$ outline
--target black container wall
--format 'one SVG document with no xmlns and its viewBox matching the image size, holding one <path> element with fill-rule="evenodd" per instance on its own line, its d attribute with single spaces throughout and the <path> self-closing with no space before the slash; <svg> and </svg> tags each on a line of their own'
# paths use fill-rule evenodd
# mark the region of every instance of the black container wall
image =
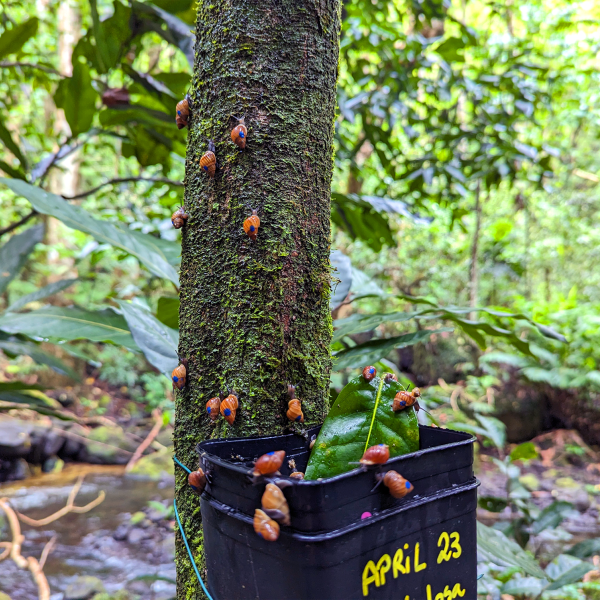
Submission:
<svg viewBox="0 0 600 600">
<path fill-rule="evenodd" d="M 413 499 L 378 515 L 325 534 L 300 534 L 283 531 L 276 542 L 267 542 L 255 534 L 251 518 L 203 494 L 201 501 L 209 590 L 215 600 L 357 600 L 361 598 L 380 600 L 476 600 L 476 480 L 461 486 L 439 492 L 425 499 Z"/>
<path fill-rule="evenodd" d="M 283 490 L 289 505 L 293 528 L 295 532 L 314 533 L 338 529 L 360 519 L 362 513 L 367 511 L 375 514 L 395 506 L 401 501 L 394 500 L 383 485 L 373 490 L 377 482 L 376 475 L 391 469 L 396 470 L 415 486 L 411 499 L 423 498 L 432 493 L 471 481 L 473 477 L 473 435 L 420 425 L 420 451 L 392 459 L 382 466 L 365 470 L 359 469 L 322 481 L 303 481 L 288 479 L 294 486 Z M 254 481 L 250 475 L 254 460 L 264 453 L 275 450 L 285 450 L 286 456 L 281 472 L 284 477 L 291 472 L 288 460 L 293 459 L 297 470 L 304 471 L 310 454 L 309 444 L 301 436 L 291 435 L 249 439 L 245 438 L 207 441 L 199 444 L 200 465 L 209 475 L 208 494 L 219 503 L 233 507 L 250 518 L 259 506 L 267 480 Z M 319 427 L 309 431 L 309 437 L 318 433 Z"/>
</svg>

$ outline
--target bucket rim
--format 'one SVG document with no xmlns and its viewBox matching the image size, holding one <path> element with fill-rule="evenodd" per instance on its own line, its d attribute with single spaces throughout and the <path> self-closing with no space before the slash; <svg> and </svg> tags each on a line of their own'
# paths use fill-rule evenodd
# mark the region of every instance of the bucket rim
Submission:
<svg viewBox="0 0 600 600">
<path fill-rule="evenodd" d="M 327 478 L 311 480 L 288 478 L 293 485 L 310 486 L 315 486 L 338 481 L 355 476 L 360 473 L 367 471 L 376 470 L 389 465 L 395 465 L 408 458 L 418 458 L 424 455 L 442 450 L 473 444 L 477 439 L 475 435 L 465 432 L 450 429 L 419 425 L 419 429 L 438 430 L 447 431 L 465 436 L 463 440 L 448 443 L 419 450 L 389 459 L 384 465 L 378 465 L 360 466 L 350 471 Z M 200 460 L 207 460 L 212 463 L 239 473 L 252 476 L 252 469 L 229 461 L 207 451 L 201 446 L 216 442 L 241 442 L 255 440 L 265 441 L 293 437 L 299 437 L 296 433 L 282 435 L 258 437 L 223 438 L 206 440 L 197 444 L 196 451 L 199 456 Z M 308 430 L 308 434 L 313 431 L 322 427 L 318 426 Z"/>
</svg>

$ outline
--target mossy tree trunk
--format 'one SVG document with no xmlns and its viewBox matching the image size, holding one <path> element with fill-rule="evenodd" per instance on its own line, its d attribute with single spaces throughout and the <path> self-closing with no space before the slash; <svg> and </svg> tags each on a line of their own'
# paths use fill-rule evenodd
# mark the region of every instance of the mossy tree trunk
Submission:
<svg viewBox="0 0 600 600">
<path fill-rule="evenodd" d="M 185 207 L 190 216 L 184 229 L 181 272 L 180 355 L 188 360 L 188 385 L 176 398 L 175 450 L 178 458 L 191 467 L 197 465 L 196 444 L 207 438 L 250 436 L 303 431 L 322 422 L 327 410 L 330 364 L 331 318 L 329 308 L 330 282 L 330 190 L 332 171 L 332 145 L 339 43 L 340 0 L 232 0 L 217 3 L 199 0 L 196 33 L 196 58 L 191 96 L 193 108 L 187 153 Z M 188 489 L 185 474 L 178 470 L 176 488 L 178 508 L 199 568 L 203 571 L 202 537 L 198 498 Z M 222 417 L 212 424 L 205 411 L 206 401 L 228 387 L 238 392 L 240 404 L 234 424 L 230 427 Z M 177 539 L 178 599 L 203 597 L 181 539 Z M 292 424 L 287 418 L 287 382 L 297 385 L 297 395 L 302 401 L 305 424 Z M 199 158 L 207 151 L 208 139 L 214 140 L 219 168 L 213 180 L 199 169 Z M 244 117 L 248 132 L 246 149 L 241 153 L 229 138 L 236 122 L 231 116 Z M 252 209 L 257 209 L 261 222 L 256 241 L 249 239 L 242 226 Z"/>
</svg>

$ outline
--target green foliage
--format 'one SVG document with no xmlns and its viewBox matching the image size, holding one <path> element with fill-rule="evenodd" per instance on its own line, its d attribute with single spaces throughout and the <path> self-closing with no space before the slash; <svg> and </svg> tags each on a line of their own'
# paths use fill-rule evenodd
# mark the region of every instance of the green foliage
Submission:
<svg viewBox="0 0 600 600">
<path fill-rule="evenodd" d="M 418 450 L 419 444 L 418 421 L 413 407 L 395 413 L 392 409 L 393 400 L 397 392 L 404 388 L 397 382 L 391 381 L 387 383 L 380 376 L 368 382 L 360 375 L 348 383 L 337 397 L 316 439 L 305 474 L 305 479 L 310 480 L 334 476 L 351 470 L 357 466 L 358 462 L 368 447 L 383 443 L 389 446 L 390 458 Z"/>
</svg>

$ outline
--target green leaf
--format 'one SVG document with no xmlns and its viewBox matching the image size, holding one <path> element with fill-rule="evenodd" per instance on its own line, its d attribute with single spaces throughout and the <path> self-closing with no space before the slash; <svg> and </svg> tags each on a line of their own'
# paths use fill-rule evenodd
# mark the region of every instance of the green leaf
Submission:
<svg viewBox="0 0 600 600">
<path fill-rule="evenodd" d="M 65 279 L 52 283 L 20 298 L 14 302 L 7 308 L 7 312 L 16 312 L 31 302 L 35 302 L 53 295 L 69 287 L 79 280 L 77 279 Z"/>
<path fill-rule="evenodd" d="M 377 377 L 369 382 L 360 376 L 348 382 L 337 397 L 319 433 L 312 451 L 305 474 L 306 480 L 332 477 L 356 468 L 358 462 L 368 447 L 383 443 L 389 446 L 391 458 L 419 450 L 419 436 L 417 415 L 413 407 L 395 413 L 392 409 L 393 399 L 397 392 L 404 388 L 397 382 L 385 383 L 383 378 Z"/>
<path fill-rule="evenodd" d="M 582 559 L 587 558 L 596 554 L 600 554 L 600 538 L 595 538 L 591 539 L 585 540 L 576 544 L 565 552 L 568 554 L 576 557 Z"/>
<path fill-rule="evenodd" d="M 72 76 L 61 80 L 54 95 L 54 100 L 57 106 L 63 109 L 72 134 L 76 136 L 90 129 L 96 109 L 97 94 L 93 87 L 89 68 L 87 64 L 79 61 L 74 64 Z"/>
<path fill-rule="evenodd" d="M 354 347 L 336 353 L 333 370 L 338 371 L 347 368 L 355 368 L 374 363 L 387 356 L 393 349 L 402 348 L 416 344 L 426 339 L 432 334 L 453 330 L 448 328 L 433 330 L 421 330 L 411 333 L 385 339 L 372 340 Z"/>
<path fill-rule="evenodd" d="M 48 389 L 42 386 L 33 384 L 28 384 L 24 382 L 18 381 L 14 381 L 10 382 L 0 382 L 0 392 L 12 391 L 31 390 L 37 390 L 41 391 L 46 389 Z"/>
<path fill-rule="evenodd" d="M 491 512 L 501 512 L 508 504 L 507 499 L 493 496 L 479 496 L 478 501 L 478 505 L 482 508 Z"/>
<path fill-rule="evenodd" d="M 479 522 L 477 524 L 477 540 L 478 550 L 484 558 L 496 564 L 516 567 L 535 577 L 545 579 L 546 575 L 537 562 L 515 542 L 507 537 L 500 531 L 486 526 Z"/>
<path fill-rule="evenodd" d="M 533 524 L 532 531 L 536 535 L 549 528 L 554 528 L 560 524 L 574 509 L 573 505 L 569 502 L 563 501 L 555 501 L 543 510 Z"/>
<path fill-rule="evenodd" d="M 20 168 L 15 168 L 11 166 L 4 161 L 0 161 L 0 170 L 4 171 L 4 173 L 14 178 L 19 179 L 26 180 L 26 175 L 24 171 Z"/>
<path fill-rule="evenodd" d="M 110 308 L 100 311 L 88 311 L 78 307 L 61 308 L 51 306 L 27 313 L 4 313 L 0 318 L 0 329 L 8 333 L 22 334 L 35 338 L 51 338 L 68 341 L 80 339 L 86 339 L 97 342 L 111 342 L 134 350 L 138 349 L 123 317 Z"/>
<path fill-rule="evenodd" d="M 60 404 L 42 393 L 34 390 L 30 386 L 31 394 L 18 391 L 4 391 L 0 390 L 0 411 L 10 410 L 16 408 L 21 408 L 17 405 L 21 405 L 40 414 L 54 417 L 63 420 L 77 420 L 77 417 L 61 410 Z"/>
<path fill-rule="evenodd" d="M 13 139 L 11 134 L 0 119 L 0 139 L 4 144 L 9 151 L 12 152 L 19 161 L 24 170 L 28 170 L 27 161 L 25 157 L 22 153 L 18 145 Z"/>
<path fill-rule="evenodd" d="M 502 449 L 506 442 L 506 426 L 499 420 L 492 417 L 486 417 L 477 413 L 475 416 L 481 426 L 477 426 L 469 423 L 452 422 L 451 427 L 454 429 L 479 435 L 490 440 L 497 448 Z"/>
<path fill-rule="evenodd" d="M 0 248 L 0 294 L 4 292 L 12 279 L 16 277 L 25 264 L 29 255 L 33 250 L 36 244 L 42 241 L 44 230 L 42 225 L 32 227 L 21 233 L 11 237 L 9 241 Z"/>
<path fill-rule="evenodd" d="M 422 313 L 416 312 L 411 313 L 401 312 L 394 312 L 396 313 L 366 315 L 357 313 L 347 318 L 334 321 L 333 325 L 335 329 L 333 336 L 332 342 L 340 341 L 343 337 L 372 330 L 384 323 L 393 322 L 403 322 L 417 317 Z"/>
<path fill-rule="evenodd" d="M 594 569 L 590 563 L 582 561 L 570 555 L 561 554 L 552 561 L 546 568 L 547 576 L 554 580 L 545 589 L 545 591 L 557 590 L 567 585 L 580 581 L 585 574 Z"/>
<path fill-rule="evenodd" d="M 56 217 L 69 227 L 90 234 L 100 242 L 110 244 L 125 251 L 134 256 L 154 274 L 167 279 L 178 285 L 178 275 L 168 261 L 180 254 L 180 248 L 178 244 L 157 239 L 145 234 L 127 229 L 118 224 L 97 220 L 90 216 L 86 211 L 79 207 L 68 203 L 62 198 L 22 181 L 0 178 L 0 182 L 6 185 L 17 194 L 26 197 L 38 212 Z"/>
<path fill-rule="evenodd" d="M 118 301 L 120 307 L 126 320 L 134 340 L 145 355 L 148 361 L 161 372 L 170 375 L 171 371 L 179 364 L 178 349 L 179 335 L 177 331 L 166 326 L 157 319 L 147 310 L 137 305 L 123 301 Z"/>
<path fill-rule="evenodd" d="M 79 374 L 72 369 L 62 361 L 56 357 L 40 349 L 38 345 L 30 342 L 24 342 L 17 339 L 14 338 L 5 340 L 0 338 L 0 349 L 10 356 L 14 356 L 25 355 L 30 357 L 38 364 L 45 365 L 61 375 L 64 375 L 77 381 L 81 380 Z"/>
<path fill-rule="evenodd" d="M 524 460 L 531 460 L 535 459 L 539 455 L 535 446 L 532 442 L 526 442 L 517 446 L 511 451 L 510 456 L 511 461 Z"/>
<path fill-rule="evenodd" d="M 130 27 L 131 9 L 117 1 L 113 2 L 114 10 L 113 15 L 102 21 L 96 27 L 96 21 L 94 21 L 94 36 L 96 40 L 96 46 L 101 58 L 102 64 L 106 73 L 114 68 L 119 62 L 123 53 L 127 48 L 126 43 L 132 38 L 133 34 Z M 92 2 L 95 8 L 95 0 L 92 0 Z"/>
<path fill-rule="evenodd" d="M 23 23 L 13 26 L 11 30 L 6 29 L 0 37 L 0 59 L 4 58 L 5 56 L 19 52 L 28 39 L 34 36 L 37 32 L 39 21 L 34 17 Z"/>
<path fill-rule="evenodd" d="M 330 309 L 334 310 L 341 305 L 348 295 L 350 291 L 352 283 L 352 268 L 350 258 L 345 255 L 341 252 L 337 250 L 333 250 L 330 254 L 330 260 L 331 264 L 334 269 L 333 276 L 340 280 L 336 285 L 335 281 L 331 296 L 330 301 Z"/>
<path fill-rule="evenodd" d="M 179 329 L 179 315 L 180 303 L 179 298 L 167 297 L 162 297 L 158 299 L 156 318 L 162 323 L 175 330 Z"/>
<path fill-rule="evenodd" d="M 502 588 L 502 593 L 512 595 L 522 595 L 528 598 L 537 598 L 542 591 L 547 583 L 547 580 L 533 577 L 523 577 L 521 578 L 513 579 L 507 582 Z"/>
</svg>

